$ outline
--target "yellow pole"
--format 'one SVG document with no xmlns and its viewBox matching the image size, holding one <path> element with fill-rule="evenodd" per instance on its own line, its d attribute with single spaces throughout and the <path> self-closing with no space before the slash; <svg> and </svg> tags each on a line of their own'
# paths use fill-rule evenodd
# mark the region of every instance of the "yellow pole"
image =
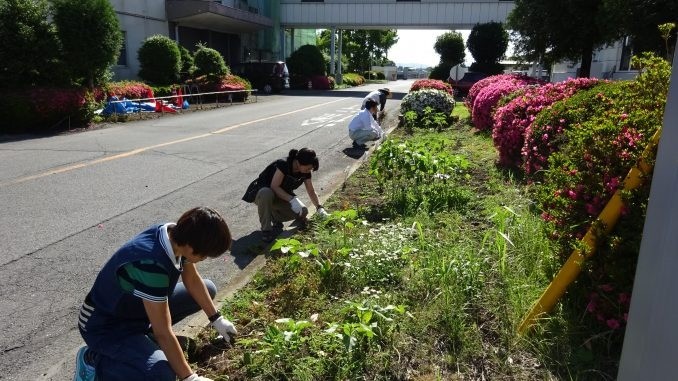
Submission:
<svg viewBox="0 0 678 381">
<path fill-rule="evenodd" d="M 552 310 L 555 305 L 565 292 L 567 287 L 575 280 L 581 270 L 581 264 L 595 252 L 599 232 L 609 233 L 614 227 L 619 218 L 623 204 L 619 190 L 617 189 L 596 220 L 591 226 L 581 241 L 585 248 L 584 252 L 575 248 L 566 262 L 538 300 L 534 303 L 530 311 L 523 319 L 518 329 L 519 335 L 523 333 L 534 324 L 535 320 Z M 642 182 L 645 176 L 651 172 L 652 166 L 645 161 L 645 157 L 649 156 L 658 143 L 661 133 L 661 127 L 655 133 L 636 166 L 631 168 L 624 181 L 624 190 L 636 189 Z"/>
</svg>

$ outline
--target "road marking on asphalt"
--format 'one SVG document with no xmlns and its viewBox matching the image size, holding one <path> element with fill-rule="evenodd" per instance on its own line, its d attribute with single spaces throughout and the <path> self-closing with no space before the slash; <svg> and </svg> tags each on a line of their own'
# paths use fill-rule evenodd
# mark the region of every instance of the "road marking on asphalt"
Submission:
<svg viewBox="0 0 678 381">
<path fill-rule="evenodd" d="M 218 130 L 198 135 L 135 149 L 125 152 L 75 164 L 65 166 L 53 169 L 47 171 L 2 182 L 0 182 L 0 187 L 4 186 L 17 184 L 36 179 L 79 169 L 106 162 L 133 156 L 146 151 L 208 137 L 215 135 L 224 133 L 240 127 L 281 117 L 342 101 L 353 98 L 346 97 L 312 106 L 307 107 L 267 117 L 249 121 L 222 128 Z"/>
</svg>

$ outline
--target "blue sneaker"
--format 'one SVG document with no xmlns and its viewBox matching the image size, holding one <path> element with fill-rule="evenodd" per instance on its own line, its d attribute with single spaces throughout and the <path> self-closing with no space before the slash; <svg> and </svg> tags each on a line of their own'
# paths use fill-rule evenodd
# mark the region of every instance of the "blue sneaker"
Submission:
<svg viewBox="0 0 678 381">
<path fill-rule="evenodd" d="M 88 346 L 84 346 L 80 348 L 76 356 L 76 367 L 74 376 L 73 381 L 95 381 L 96 375 L 95 368 L 91 365 L 87 364 L 85 360 L 85 355 L 88 350 Z"/>
</svg>

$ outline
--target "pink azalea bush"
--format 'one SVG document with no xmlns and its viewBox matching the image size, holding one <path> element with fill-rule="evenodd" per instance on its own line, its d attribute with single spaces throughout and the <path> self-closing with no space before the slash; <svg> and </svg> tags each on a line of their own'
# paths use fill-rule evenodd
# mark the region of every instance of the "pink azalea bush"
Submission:
<svg viewBox="0 0 678 381">
<path fill-rule="evenodd" d="M 549 107 L 555 102 L 571 96 L 578 90 L 589 88 L 598 83 L 597 79 L 579 78 L 556 83 L 549 83 L 542 86 L 528 86 L 523 94 L 519 95 L 504 105 L 497 108 L 493 117 L 492 137 L 499 154 L 498 164 L 507 167 L 519 167 L 522 163 L 521 152 L 523 148 L 525 132 L 535 120 L 538 113 L 542 110 Z"/>
<path fill-rule="evenodd" d="M 471 111 L 472 122 L 477 129 L 481 131 L 491 129 L 493 121 L 492 117 L 494 110 L 501 98 L 530 85 L 537 85 L 543 83 L 542 81 L 532 78 L 524 76 L 511 76 L 498 81 L 493 82 L 479 90 L 473 102 L 473 107 Z"/>
<path fill-rule="evenodd" d="M 430 79 L 419 79 L 414 82 L 411 87 L 409 91 L 412 92 L 424 89 L 434 89 L 443 91 L 447 92 L 451 95 L 453 95 L 453 90 L 450 84 L 440 80 Z"/>
<path fill-rule="evenodd" d="M 0 102 L 3 106 L 0 110 L 0 120 L 2 120 L 0 132 L 4 133 L 19 132 L 30 130 L 46 130 L 68 125 L 75 126 L 89 121 L 92 116 L 91 109 L 88 105 L 94 104 L 93 97 L 83 88 L 34 87 L 0 95 Z"/>
<path fill-rule="evenodd" d="M 477 82 L 470 88 L 468 93 L 465 99 L 465 104 L 469 111 L 472 111 L 474 102 L 477 97 L 479 92 L 486 87 L 491 84 L 497 82 L 506 80 L 510 80 L 518 78 L 529 78 L 525 76 L 518 74 L 501 74 L 487 77 Z"/>
<path fill-rule="evenodd" d="M 95 97 L 97 101 L 103 101 L 112 96 L 116 96 L 120 99 L 124 98 L 131 99 L 139 99 L 146 98 L 153 95 L 152 88 L 148 85 L 142 82 L 134 81 L 121 81 L 117 82 L 111 82 L 107 84 L 101 89 L 95 89 Z"/>
<path fill-rule="evenodd" d="M 587 312 L 607 329 L 616 330 L 624 326 L 623 316 L 628 310 L 627 300 L 631 290 L 649 194 L 651 176 L 646 176 L 643 185 L 633 190 L 622 190 L 626 174 L 642 157 L 652 165 L 654 158 L 654 150 L 643 156 L 651 138 L 661 126 L 668 89 L 671 66 L 661 58 L 646 58 L 640 61 L 645 70 L 633 81 L 602 83 L 590 89 L 581 91 L 569 98 L 555 103 L 551 109 L 545 109 L 534 123 L 542 128 L 539 134 L 533 134 L 533 141 L 552 150 L 535 186 L 535 201 L 542 212 L 542 217 L 554 225 L 554 237 L 574 248 L 590 227 L 598 239 L 597 251 L 586 263 L 586 271 L 579 281 L 587 290 L 588 300 Z M 616 190 L 620 192 L 623 202 L 620 219 L 609 234 L 605 234 L 596 219 Z M 545 115 L 558 125 L 536 123 Z M 594 288 L 597 296 L 588 295 Z"/>
</svg>

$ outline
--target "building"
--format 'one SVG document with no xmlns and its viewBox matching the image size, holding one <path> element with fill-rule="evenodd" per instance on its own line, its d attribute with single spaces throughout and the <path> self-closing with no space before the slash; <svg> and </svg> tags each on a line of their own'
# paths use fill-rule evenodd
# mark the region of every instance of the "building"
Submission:
<svg viewBox="0 0 678 381">
<path fill-rule="evenodd" d="M 136 55 L 139 48 L 147 37 L 157 34 L 168 36 L 190 51 L 194 51 L 197 42 L 220 51 L 228 65 L 251 60 L 283 60 L 299 47 L 306 44 L 315 44 L 315 30 L 320 28 L 343 29 L 395 28 L 424 29 L 468 29 L 477 22 L 504 21 L 513 6 L 513 0 L 373 0 L 366 2 L 343 0 L 110 0 L 118 16 L 125 39 L 118 63 L 113 69 L 117 79 L 135 78 L 139 70 L 139 65 Z"/>
</svg>

